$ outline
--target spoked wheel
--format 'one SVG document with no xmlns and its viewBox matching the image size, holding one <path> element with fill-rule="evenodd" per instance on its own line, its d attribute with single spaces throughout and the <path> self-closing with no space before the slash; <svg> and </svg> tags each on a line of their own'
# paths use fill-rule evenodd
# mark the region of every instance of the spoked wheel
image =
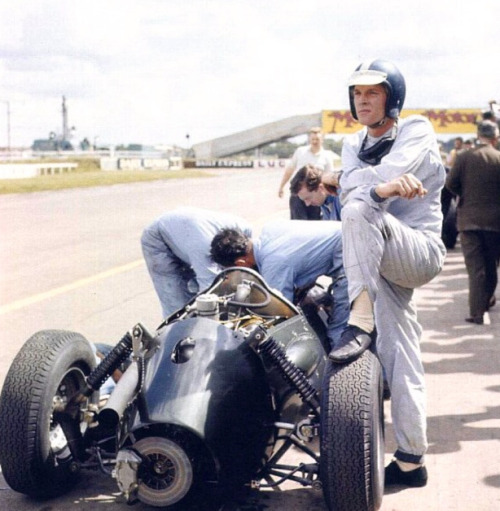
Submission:
<svg viewBox="0 0 500 511">
<path fill-rule="evenodd" d="M 326 503 L 330 511 L 374 511 L 380 508 L 384 490 L 384 435 L 383 412 L 383 387 L 381 367 L 377 357 L 370 351 L 366 351 L 357 359 L 351 363 L 342 365 L 330 363 L 325 370 L 321 398 L 320 473 Z"/>
<path fill-rule="evenodd" d="M 63 493 L 77 480 L 78 464 L 71 454 L 61 421 L 65 422 L 65 427 L 81 432 L 83 425 L 82 419 L 83 411 L 89 404 L 88 400 L 72 404 L 71 399 L 83 385 L 85 378 L 95 366 L 95 356 L 88 341 L 78 333 L 52 330 L 38 332 L 28 339 L 15 358 L 7 374 L 0 398 L 0 462 L 6 482 L 16 491 L 35 497 L 47 497 Z"/>
<path fill-rule="evenodd" d="M 165 438 L 147 437 L 135 443 L 134 448 L 140 454 L 144 461 L 141 463 L 138 475 L 140 482 L 138 490 L 138 499 L 151 506 L 164 507 L 179 503 L 189 491 L 193 483 L 193 471 L 191 463 L 186 453 L 178 444 Z"/>
</svg>

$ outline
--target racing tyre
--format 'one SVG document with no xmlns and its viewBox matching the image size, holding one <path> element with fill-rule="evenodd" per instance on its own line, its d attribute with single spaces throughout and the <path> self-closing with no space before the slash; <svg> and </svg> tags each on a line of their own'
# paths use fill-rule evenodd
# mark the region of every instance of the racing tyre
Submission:
<svg viewBox="0 0 500 511">
<path fill-rule="evenodd" d="M 9 486 L 16 491 L 34 497 L 48 497 L 60 494 L 70 488 L 78 476 L 78 460 L 74 460 L 68 447 L 68 443 L 61 427 L 57 420 L 55 410 L 64 410 L 65 421 L 70 423 L 72 428 L 82 428 L 81 419 L 82 411 L 88 404 L 88 400 L 67 406 L 70 399 L 83 385 L 85 377 L 96 365 L 94 354 L 88 341 L 77 333 L 53 330 L 37 332 L 27 340 L 15 358 L 7 374 L 0 398 L 0 462 L 5 479 Z"/>
<path fill-rule="evenodd" d="M 329 363 L 325 371 L 321 396 L 320 445 L 320 478 L 326 503 L 330 511 L 374 511 L 380 508 L 384 490 L 384 434 L 383 411 L 383 386 L 381 366 L 377 358 L 371 351 L 367 350 L 357 359 L 350 363 L 341 365 Z"/>
</svg>

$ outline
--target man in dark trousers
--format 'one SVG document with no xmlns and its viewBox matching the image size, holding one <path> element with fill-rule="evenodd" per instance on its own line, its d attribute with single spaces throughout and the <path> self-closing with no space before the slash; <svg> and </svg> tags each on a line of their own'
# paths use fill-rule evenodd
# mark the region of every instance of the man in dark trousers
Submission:
<svg viewBox="0 0 500 511">
<path fill-rule="evenodd" d="M 446 187 L 453 193 L 459 196 L 457 211 L 457 224 L 460 235 L 460 240 L 469 279 L 469 316 L 465 321 L 482 326 L 484 322 L 484 314 L 496 303 L 495 292 L 498 278 L 497 267 L 500 254 L 500 152 L 496 148 L 499 138 L 499 129 L 496 123 L 489 120 L 483 120 L 478 125 L 477 132 L 479 145 L 469 151 L 459 154 L 446 180 Z"/>
</svg>

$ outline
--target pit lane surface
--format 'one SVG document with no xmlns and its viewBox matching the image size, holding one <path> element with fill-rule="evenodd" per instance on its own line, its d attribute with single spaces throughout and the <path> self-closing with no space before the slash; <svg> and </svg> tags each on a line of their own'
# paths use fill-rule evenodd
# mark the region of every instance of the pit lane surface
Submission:
<svg viewBox="0 0 500 511">
<path fill-rule="evenodd" d="M 160 183 L 143 183 L 88 189 L 5 196 L 0 196 L 0 328 L 1 334 L 0 385 L 13 358 L 26 339 L 35 331 L 50 328 L 79 331 L 91 341 L 115 343 L 139 320 L 152 329 L 160 322 L 160 308 L 142 260 L 139 239 L 144 226 L 164 211 L 183 205 L 233 212 L 252 222 L 257 229 L 267 220 L 287 217 L 287 200 L 276 196 L 281 170 L 226 170 L 217 172 L 217 176 Z M 382 511 L 491 511 L 500 509 L 500 458 L 498 454 L 500 435 L 500 347 L 499 330 L 500 316 L 498 306 L 490 312 L 491 324 L 482 327 L 466 324 L 467 281 L 460 252 L 459 248 L 450 251 L 443 273 L 417 293 L 417 302 L 424 331 L 422 347 L 429 390 L 429 454 L 427 459 L 430 481 L 426 488 L 385 492 Z M 97 473 L 85 473 L 80 484 L 67 495 L 47 501 L 34 501 L 11 491 L 0 476 L 0 511 L 46 511 L 127 509 L 126 505 L 117 503 L 117 488 L 113 480 Z M 326 511 L 322 495 L 316 491 L 287 484 L 283 492 L 253 491 L 225 504 L 223 511 L 301 510 Z M 387 462 L 394 450 L 389 403 L 386 403 Z M 139 504 L 133 508 L 140 511 L 153 509 Z"/>
</svg>

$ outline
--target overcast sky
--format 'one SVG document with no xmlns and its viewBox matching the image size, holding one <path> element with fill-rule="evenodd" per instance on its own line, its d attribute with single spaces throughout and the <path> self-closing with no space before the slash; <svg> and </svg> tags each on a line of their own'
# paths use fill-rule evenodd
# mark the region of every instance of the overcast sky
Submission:
<svg viewBox="0 0 500 511">
<path fill-rule="evenodd" d="M 485 108 L 491 98 L 500 102 L 500 2 L 496 0 L 476 0 L 472 2 L 381 0 L 300 0 L 17 0 L 0 5 L 0 101 L 0 147 L 7 144 L 7 100 L 10 108 L 12 146 L 30 145 L 35 138 L 46 138 L 50 131 L 62 132 L 61 100 L 65 95 L 70 126 L 75 126 L 75 143 L 86 137 L 101 144 L 134 143 L 187 145 L 186 133 L 190 135 L 189 145 L 298 114 L 311 114 L 326 109 L 348 109 L 346 79 L 361 61 L 379 57 L 394 61 L 407 79 L 406 107 Z"/>
</svg>

